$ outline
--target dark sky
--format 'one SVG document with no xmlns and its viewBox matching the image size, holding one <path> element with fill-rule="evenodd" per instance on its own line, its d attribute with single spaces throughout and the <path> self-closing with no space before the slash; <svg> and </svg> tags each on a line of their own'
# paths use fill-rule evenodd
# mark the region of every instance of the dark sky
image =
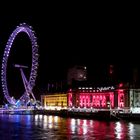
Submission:
<svg viewBox="0 0 140 140">
<path fill-rule="evenodd" d="M 42 10 L 36 8 L 32 9 L 28 8 L 23 10 L 23 7 L 17 9 L 18 12 L 9 13 L 4 15 L 1 12 L 0 17 L 0 58 L 2 59 L 3 52 L 7 41 L 10 35 L 15 28 L 20 23 L 25 22 L 33 27 L 36 33 L 38 39 L 39 51 L 40 55 L 39 64 L 39 70 L 38 75 L 37 84 L 36 88 L 40 91 L 45 88 L 48 81 L 59 80 L 64 80 L 66 76 L 67 69 L 72 66 L 77 64 L 82 65 L 86 65 L 88 69 L 89 75 L 89 79 L 93 81 L 96 79 L 96 81 L 105 75 L 109 65 L 113 64 L 116 71 L 116 75 L 122 80 L 127 81 L 132 73 L 132 69 L 135 67 L 139 68 L 140 64 L 139 59 L 139 48 L 140 44 L 139 37 L 139 21 L 134 10 L 132 13 L 131 9 L 123 10 L 112 7 L 110 10 L 106 7 L 103 8 L 99 6 L 99 7 L 95 9 L 95 6 L 90 8 L 82 6 L 57 6 L 57 5 L 49 7 L 49 4 L 46 8 L 42 7 Z M 27 41 L 27 45 L 30 45 L 29 40 L 24 37 L 23 38 Z M 15 44 L 15 49 L 19 54 L 17 47 Z M 24 53 L 26 54 L 28 50 L 25 49 Z M 17 39 L 17 43 L 21 39 Z M 19 38 L 22 38 L 22 34 Z"/>
</svg>

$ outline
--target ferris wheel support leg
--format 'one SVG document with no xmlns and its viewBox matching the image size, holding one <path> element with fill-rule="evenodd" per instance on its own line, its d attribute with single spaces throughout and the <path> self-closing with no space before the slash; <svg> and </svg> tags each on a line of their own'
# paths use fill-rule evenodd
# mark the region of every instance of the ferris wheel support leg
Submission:
<svg viewBox="0 0 140 140">
<path fill-rule="evenodd" d="M 31 89 L 28 88 L 29 85 L 28 84 L 27 78 L 26 77 L 21 67 L 20 70 L 23 82 L 27 96 L 28 94 L 32 94 L 31 95 L 33 98 L 35 102 L 36 100 L 36 99 Z"/>
</svg>

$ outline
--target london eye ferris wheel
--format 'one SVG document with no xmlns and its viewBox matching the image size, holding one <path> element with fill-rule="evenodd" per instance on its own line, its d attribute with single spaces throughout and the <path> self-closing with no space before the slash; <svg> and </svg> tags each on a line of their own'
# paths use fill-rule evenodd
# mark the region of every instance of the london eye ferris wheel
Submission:
<svg viewBox="0 0 140 140">
<path fill-rule="evenodd" d="M 8 102 L 9 104 L 16 105 L 20 103 L 21 104 L 25 105 L 30 101 L 30 97 L 32 96 L 35 102 L 36 100 L 36 99 L 32 91 L 32 90 L 35 85 L 35 81 L 37 76 L 38 62 L 38 56 L 39 56 L 38 52 L 38 48 L 37 39 L 33 30 L 31 29 L 33 28 L 25 23 L 23 23 L 16 27 L 16 28 L 12 33 L 9 38 L 5 48 L 2 61 L 1 76 L 2 88 L 4 96 Z M 14 98 L 10 96 L 9 92 L 10 92 L 8 88 L 7 79 L 8 60 L 10 52 L 11 49 L 14 41 L 17 35 L 22 32 L 23 32 L 27 34 L 31 42 L 32 50 L 32 61 L 30 73 L 28 81 L 23 71 L 24 68 L 27 68 L 27 66 L 24 66 L 20 64 L 15 64 L 14 66 L 20 69 L 21 74 L 25 90 L 25 91 L 21 97 L 17 100 Z"/>
</svg>

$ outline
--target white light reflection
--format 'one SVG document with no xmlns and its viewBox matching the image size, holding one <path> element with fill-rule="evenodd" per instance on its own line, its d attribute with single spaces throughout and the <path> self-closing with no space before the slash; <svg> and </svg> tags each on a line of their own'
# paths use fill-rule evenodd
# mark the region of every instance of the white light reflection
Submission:
<svg viewBox="0 0 140 140">
<path fill-rule="evenodd" d="M 87 120 L 83 120 L 83 126 L 87 126 Z"/>
<path fill-rule="evenodd" d="M 46 129 L 48 125 L 48 116 L 44 115 L 43 117 L 42 124 L 44 129 Z"/>
<path fill-rule="evenodd" d="M 52 126 L 54 125 L 50 124 L 49 123 L 48 128 L 52 129 L 54 127 Z"/>
<path fill-rule="evenodd" d="M 120 122 L 116 122 L 116 127 L 115 128 L 116 132 L 115 130 L 116 138 L 121 139 L 122 129 L 121 123 Z"/>
<path fill-rule="evenodd" d="M 53 128 L 53 117 L 51 116 L 48 117 L 48 123 L 49 121 L 48 126 L 48 128 L 51 128 L 49 129 Z"/>
<path fill-rule="evenodd" d="M 83 135 L 87 134 L 87 126 L 84 126 L 83 129 Z"/>
<path fill-rule="evenodd" d="M 49 116 L 49 123 L 52 123 L 53 119 L 52 116 Z"/>
<path fill-rule="evenodd" d="M 39 119 L 42 120 L 42 115 L 39 115 Z"/>
<path fill-rule="evenodd" d="M 71 119 L 71 129 L 72 133 L 75 133 L 76 129 L 76 119 Z"/>
<path fill-rule="evenodd" d="M 75 125 L 76 120 L 75 119 L 71 119 L 71 125 Z"/>
<path fill-rule="evenodd" d="M 129 131 L 130 139 L 134 139 L 133 135 L 134 137 L 134 124 L 130 123 L 128 124 L 129 128 Z"/>
<path fill-rule="evenodd" d="M 39 120 L 38 122 L 39 116 L 40 115 L 35 115 L 35 125 L 38 125 Z"/>
<path fill-rule="evenodd" d="M 45 114 L 44 116 L 44 123 L 47 123 L 48 122 L 48 118 Z"/>
<path fill-rule="evenodd" d="M 35 115 L 35 121 L 38 121 L 38 115 Z"/>
<path fill-rule="evenodd" d="M 57 123 L 58 121 L 58 116 L 55 116 L 54 118 L 54 122 Z"/>
<path fill-rule="evenodd" d="M 77 119 L 77 123 L 79 127 L 80 124 L 80 119 Z"/>
<path fill-rule="evenodd" d="M 93 124 L 93 120 L 90 120 L 90 126 L 94 125 Z"/>
<path fill-rule="evenodd" d="M 83 120 L 83 134 L 84 136 L 87 132 L 87 120 Z"/>
</svg>

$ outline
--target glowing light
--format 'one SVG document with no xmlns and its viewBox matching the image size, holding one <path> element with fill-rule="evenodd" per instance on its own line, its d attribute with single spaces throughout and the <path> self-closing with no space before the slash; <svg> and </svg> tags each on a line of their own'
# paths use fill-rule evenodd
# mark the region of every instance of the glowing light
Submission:
<svg viewBox="0 0 140 140">
<path fill-rule="evenodd" d="M 72 107 L 73 103 L 72 105 L 72 93 L 68 93 L 68 106 L 71 107 Z"/>
<path fill-rule="evenodd" d="M 122 127 L 120 122 L 117 122 L 116 125 L 115 130 L 116 130 L 115 134 L 116 132 L 116 137 L 117 139 L 121 139 L 122 138 L 121 133 L 122 135 Z"/>
<path fill-rule="evenodd" d="M 87 124 L 87 120 L 83 120 L 83 125 L 86 126 Z"/>
<path fill-rule="evenodd" d="M 111 107 L 114 107 L 114 92 L 110 92 L 100 93 L 99 92 L 97 93 L 95 92 L 93 96 L 93 93 L 89 92 L 90 93 L 86 92 L 88 93 L 80 93 L 79 98 L 80 107 L 84 107 L 88 108 L 95 107 L 97 108 L 102 107 L 104 108 L 107 107 L 107 99 L 109 96 L 109 102 L 111 103 Z"/>
<path fill-rule="evenodd" d="M 58 121 L 58 116 L 55 116 L 54 118 L 54 122 L 57 123 Z"/>
<path fill-rule="evenodd" d="M 130 139 L 134 139 L 133 135 L 134 137 L 134 129 L 135 131 L 134 126 L 134 124 L 130 123 L 129 124 L 129 131 Z"/>
<path fill-rule="evenodd" d="M 40 116 L 39 114 L 39 118 L 41 121 L 43 116 L 41 114 Z"/>
<path fill-rule="evenodd" d="M 123 83 L 120 83 L 119 86 L 119 88 L 123 87 Z"/>
<path fill-rule="evenodd" d="M 47 123 L 48 121 L 47 122 L 48 116 L 44 115 L 44 123 Z"/>
<path fill-rule="evenodd" d="M 90 120 L 90 124 L 92 127 L 93 123 L 93 120 Z"/>
<path fill-rule="evenodd" d="M 52 129 L 53 127 L 53 125 L 52 124 L 48 124 L 49 129 Z"/>
<path fill-rule="evenodd" d="M 77 124 L 80 125 L 80 119 L 77 119 Z"/>
<path fill-rule="evenodd" d="M 97 90 L 101 91 L 108 90 L 112 90 L 116 89 L 112 86 L 110 87 L 97 87 Z"/>
<path fill-rule="evenodd" d="M 52 116 L 49 116 L 49 123 L 52 123 L 53 119 Z"/>
<path fill-rule="evenodd" d="M 123 106 L 124 108 L 124 90 L 120 90 L 119 88 L 118 93 L 118 107 L 122 108 Z"/>
<path fill-rule="evenodd" d="M 111 74 L 113 74 L 113 65 L 110 65 L 109 72 Z"/>
<path fill-rule="evenodd" d="M 35 121 L 38 121 L 38 115 L 35 115 Z"/>
<path fill-rule="evenodd" d="M 85 135 L 87 132 L 88 127 L 87 126 L 87 120 L 83 120 L 83 134 Z"/>
<path fill-rule="evenodd" d="M 71 119 L 71 125 L 75 125 L 76 124 L 76 120 L 75 119 Z"/>
</svg>

